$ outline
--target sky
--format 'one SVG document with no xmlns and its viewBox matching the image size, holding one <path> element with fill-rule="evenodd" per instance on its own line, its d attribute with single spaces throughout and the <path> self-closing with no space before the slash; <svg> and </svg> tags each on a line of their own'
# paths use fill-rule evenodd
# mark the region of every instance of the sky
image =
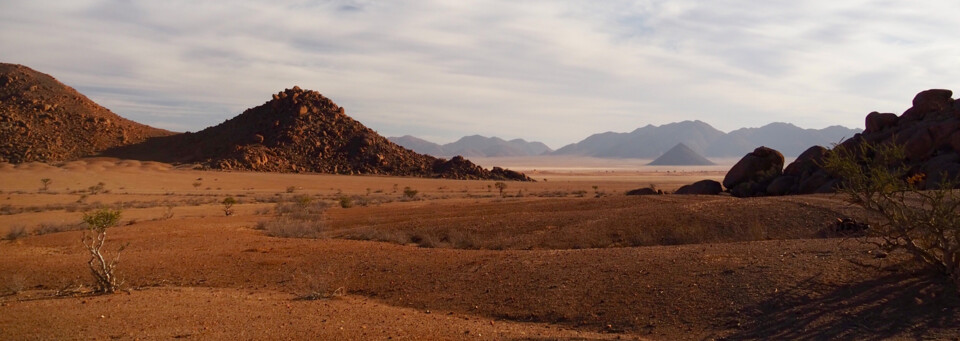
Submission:
<svg viewBox="0 0 960 341">
<path fill-rule="evenodd" d="M 193 1 L 5 0 L 0 2 L 0 62 L 22 64 L 51 75 L 122 116 L 147 124 L 176 131 L 198 131 L 270 100 L 272 94 L 294 86 L 318 91 L 345 108 L 347 114 L 385 136 L 413 135 L 443 144 L 473 134 L 542 141 L 554 149 L 603 131 L 628 132 L 639 127 L 688 120 L 702 120 L 723 131 L 785 121 L 808 129 L 837 125 L 862 129 L 865 115 L 872 111 L 903 113 L 917 92 L 932 88 L 960 90 L 960 48 L 956 35 L 960 30 L 960 1 L 777 0 L 765 1 L 714 0 L 586 1 L 461 0 L 447 1 L 302 1 L 270 0 Z"/>
</svg>

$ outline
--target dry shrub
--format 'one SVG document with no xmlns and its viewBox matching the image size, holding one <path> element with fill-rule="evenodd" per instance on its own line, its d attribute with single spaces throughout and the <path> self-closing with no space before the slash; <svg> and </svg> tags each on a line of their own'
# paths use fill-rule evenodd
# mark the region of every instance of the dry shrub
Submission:
<svg viewBox="0 0 960 341">
<path fill-rule="evenodd" d="M 278 217 L 277 219 L 269 221 L 264 221 L 258 222 L 255 228 L 259 230 L 264 230 L 268 236 L 287 238 L 319 238 L 322 232 L 326 230 L 326 224 L 321 220 L 306 220 L 289 217 Z"/>
<path fill-rule="evenodd" d="M 33 231 L 36 235 L 40 235 L 70 231 L 80 230 L 84 227 L 80 224 L 63 224 L 47 223 L 43 223 Z"/>
<path fill-rule="evenodd" d="M 12 274 L 5 276 L 4 286 L 6 287 L 6 291 L 13 295 L 18 294 L 22 292 L 26 289 L 26 279 L 23 275 L 19 274 Z"/>
<path fill-rule="evenodd" d="M 8 231 L 4 238 L 4 239 L 9 240 L 15 240 L 27 236 L 26 228 L 23 226 L 12 226 Z"/>
<path fill-rule="evenodd" d="M 323 218 L 323 214 L 329 205 L 324 202 L 315 201 L 308 196 L 295 196 L 293 202 L 285 203 L 278 203 L 275 209 L 277 216 L 274 220 L 258 222 L 255 228 L 260 230 L 264 230 L 268 235 L 276 237 L 295 238 L 319 238 L 323 232 L 327 229 L 326 223 Z"/>
<path fill-rule="evenodd" d="M 824 160 L 824 167 L 842 180 L 839 190 L 852 203 L 880 216 L 880 223 L 872 223 L 866 233 L 865 242 L 873 244 L 881 250 L 887 252 L 899 250 L 905 251 L 912 256 L 915 263 L 925 266 L 953 280 L 960 290 L 960 192 L 955 189 L 960 183 L 944 174 L 934 190 L 921 190 L 927 175 L 906 165 L 906 152 L 903 146 L 892 144 L 874 144 L 863 142 L 855 147 L 835 147 Z"/>
</svg>

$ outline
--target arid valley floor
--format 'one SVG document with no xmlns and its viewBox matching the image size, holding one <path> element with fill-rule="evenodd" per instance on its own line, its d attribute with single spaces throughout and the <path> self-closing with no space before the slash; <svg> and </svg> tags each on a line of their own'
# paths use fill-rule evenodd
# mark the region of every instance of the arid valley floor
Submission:
<svg viewBox="0 0 960 341">
<path fill-rule="evenodd" d="M 538 182 L 507 182 L 502 196 L 494 182 L 393 177 L 205 171 L 159 163 L 109 159 L 88 159 L 56 164 L 30 163 L 0 166 L 0 270 L 0 339 L 494 339 L 498 340 L 719 339 L 956 339 L 960 333 L 958 298 L 931 279 L 900 264 L 903 254 L 880 255 L 855 238 L 824 238 L 822 230 L 839 217 L 870 218 L 835 194 L 748 198 L 689 195 L 624 196 L 625 191 L 652 185 L 667 191 L 701 179 L 722 179 L 726 169 L 659 169 L 607 164 L 567 168 L 498 159 L 499 163 L 524 171 Z M 122 209 L 121 226 L 109 229 L 108 254 L 126 244 L 117 270 L 125 280 L 123 292 L 94 297 L 79 228 L 83 212 L 103 205 Z M 320 221 L 326 228 L 313 238 L 283 238 L 259 229 L 260 223 L 278 220 L 276 206 L 304 198 L 329 204 Z M 225 216 L 222 200 L 236 197 L 235 214 Z M 41 179 L 50 179 L 48 190 L 41 190 Z"/>
</svg>

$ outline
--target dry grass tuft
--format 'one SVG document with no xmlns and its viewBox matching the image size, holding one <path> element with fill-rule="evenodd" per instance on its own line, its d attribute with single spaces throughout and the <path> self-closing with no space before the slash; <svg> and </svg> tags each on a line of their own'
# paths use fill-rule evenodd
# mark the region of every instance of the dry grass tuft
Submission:
<svg viewBox="0 0 960 341">
<path fill-rule="evenodd" d="M 293 202 L 285 203 L 278 203 L 275 209 L 277 216 L 274 220 L 258 222 L 254 228 L 265 231 L 269 236 L 289 238 L 319 238 L 324 231 L 327 230 L 327 225 L 324 220 L 323 213 L 329 206 L 326 202 L 316 201 L 307 196 L 296 196 Z"/>
</svg>

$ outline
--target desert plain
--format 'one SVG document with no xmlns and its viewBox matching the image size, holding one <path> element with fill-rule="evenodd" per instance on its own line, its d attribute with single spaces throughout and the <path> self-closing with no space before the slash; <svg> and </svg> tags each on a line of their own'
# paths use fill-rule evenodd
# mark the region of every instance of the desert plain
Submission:
<svg viewBox="0 0 960 341">
<path fill-rule="evenodd" d="M 506 182 L 501 194 L 494 181 L 199 170 L 187 165 L 91 157 L 73 162 L 0 164 L 0 235 L 0 338 L 7 339 L 449 339 L 533 340 L 812 339 L 952 339 L 959 335 L 957 297 L 936 279 L 903 264 L 904 254 L 880 254 L 858 239 L 823 233 L 839 217 L 870 218 L 836 194 L 743 198 L 729 196 L 673 195 L 625 196 L 627 190 L 652 186 L 667 192 L 701 179 L 721 180 L 728 165 L 655 168 L 643 167 L 643 161 L 551 160 L 492 160 L 525 172 L 537 182 Z M 120 225 L 109 229 L 106 253 L 111 256 L 124 245 L 117 271 L 124 281 L 121 293 L 92 296 L 87 252 L 80 243 L 82 213 L 102 206 L 123 210 Z M 268 228 L 287 205 L 300 201 L 323 208 L 311 224 L 321 228 L 302 238 Z M 222 203 L 227 196 L 237 199 L 228 216 Z"/>
</svg>

